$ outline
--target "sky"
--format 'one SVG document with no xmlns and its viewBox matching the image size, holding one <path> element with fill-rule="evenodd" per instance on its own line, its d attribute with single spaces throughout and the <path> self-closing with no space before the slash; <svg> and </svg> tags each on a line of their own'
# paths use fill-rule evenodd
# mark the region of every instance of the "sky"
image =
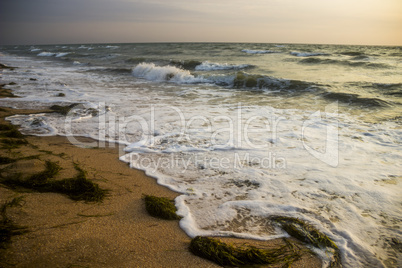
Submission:
<svg viewBox="0 0 402 268">
<path fill-rule="evenodd" d="M 247 42 L 270 43 L 356 44 L 365 45 L 395 45 L 402 46 L 402 0 L 230 0 L 0 0 L 0 44 L 61 44 L 84 43 L 120 43 L 143 42 Z"/>
</svg>

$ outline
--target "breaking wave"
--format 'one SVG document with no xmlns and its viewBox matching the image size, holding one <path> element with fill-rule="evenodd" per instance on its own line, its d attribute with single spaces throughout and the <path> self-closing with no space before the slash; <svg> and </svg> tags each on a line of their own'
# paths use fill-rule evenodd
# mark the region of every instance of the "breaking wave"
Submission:
<svg viewBox="0 0 402 268">
<path fill-rule="evenodd" d="M 58 53 L 54 56 L 57 57 L 63 57 L 71 53 L 67 52 L 63 52 L 65 53 Z"/>
<path fill-rule="evenodd" d="M 296 80 L 291 80 L 255 74 L 249 74 L 245 72 L 239 71 L 233 74 L 221 75 L 210 75 L 200 76 L 193 75 L 190 71 L 168 65 L 166 66 L 158 66 L 153 63 L 139 63 L 132 71 L 132 76 L 145 79 L 149 81 L 160 82 L 171 82 L 179 84 L 184 84 L 207 83 L 228 88 L 250 90 L 255 90 L 279 92 L 293 93 L 302 92 L 310 92 L 321 91 L 320 85 L 314 83 Z M 227 65 L 228 66 L 233 69 L 233 65 Z M 226 65 L 217 65 L 220 67 L 219 68 Z M 208 70 L 213 70 L 210 66 Z"/>
<path fill-rule="evenodd" d="M 184 70 L 173 66 L 157 66 L 152 63 L 140 63 L 134 68 L 132 72 L 133 76 L 139 78 L 143 78 L 150 81 L 161 82 L 172 82 L 182 84 L 188 84 L 208 82 L 207 80 L 202 77 L 197 77 L 191 74 L 188 70 Z"/>
<path fill-rule="evenodd" d="M 57 53 L 47 52 L 42 52 L 36 55 L 39 56 L 46 56 L 50 57 L 51 56 L 55 56 L 56 54 Z"/>
</svg>

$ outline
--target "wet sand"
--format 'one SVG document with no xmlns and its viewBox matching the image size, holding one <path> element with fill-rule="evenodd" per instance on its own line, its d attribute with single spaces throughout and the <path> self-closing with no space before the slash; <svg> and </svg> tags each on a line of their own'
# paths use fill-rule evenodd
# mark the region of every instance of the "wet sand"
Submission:
<svg viewBox="0 0 402 268">
<path fill-rule="evenodd" d="M 89 179 L 108 191 L 108 195 L 102 203 L 88 203 L 81 201 L 73 201 L 64 195 L 56 193 L 42 193 L 23 190 L 15 191 L 0 184 L 0 206 L 18 196 L 23 198 L 19 206 L 7 208 L 7 217 L 16 225 L 27 227 L 28 233 L 11 237 L 11 242 L 6 249 L 0 249 L 0 267 L 220 267 L 214 263 L 196 256 L 189 252 L 188 247 L 191 240 L 179 227 L 179 222 L 163 220 L 148 216 L 142 198 L 143 194 L 175 198 L 178 194 L 156 183 L 155 179 L 147 176 L 141 171 L 129 168 L 127 164 L 118 160 L 120 148 L 114 144 L 106 144 L 105 148 L 80 148 L 73 145 L 66 137 L 56 136 L 48 137 L 26 136 L 28 144 L 12 149 L 0 148 L 0 156 L 21 160 L 11 164 L 0 165 L 2 176 L 15 172 L 29 175 L 39 172 L 45 168 L 45 161 L 56 162 L 63 168 L 55 179 L 72 178 L 77 172 L 73 165 L 76 163 L 87 172 Z M 321 261 L 311 254 L 307 253 L 291 267 L 321 267 Z M 31 113 L 35 111 L 0 108 L 0 124 L 5 124 L 4 117 L 14 114 Z M 269 245 L 282 242 L 277 240 L 254 243 Z M 236 243 L 245 243 L 243 239 L 235 239 Z"/>
</svg>

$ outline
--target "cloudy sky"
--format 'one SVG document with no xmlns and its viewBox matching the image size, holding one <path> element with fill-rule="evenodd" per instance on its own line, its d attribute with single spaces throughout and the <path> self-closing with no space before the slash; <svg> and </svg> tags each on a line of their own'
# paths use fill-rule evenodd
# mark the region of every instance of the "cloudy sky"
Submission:
<svg viewBox="0 0 402 268">
<path fill-rule="evenodd" d="M 67 43 L 109 43 L 132 42 L 240 42 L 297 43 L 356 44 L 379 45 L 402 45 L 402 0 L 396 0 L 227 0 L 0 0 L 0 44 L 44 44 Z"/>
</svg>

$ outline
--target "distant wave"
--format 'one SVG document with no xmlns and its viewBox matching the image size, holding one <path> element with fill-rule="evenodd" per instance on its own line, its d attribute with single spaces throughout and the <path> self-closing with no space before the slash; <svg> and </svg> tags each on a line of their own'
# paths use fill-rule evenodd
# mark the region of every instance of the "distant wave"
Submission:
<svg viewBox="0 0 402 268">
<path fill-rule="evenodd" d="M 342 103 L 346 103 L 351 105 L 355 105 L 363 107 L 387 107 L 391 105 L 391 104 L 386 101 L 382 100 L 378 98 L 368 98 L 362 97 L 357 94 L 346 93 L 332 92 L 328 92 L 321 95 L 323 96 L 323 97 L 332 101 L 338 101 Z"/>
<path fill-rule="evenodd" d="M 171 60 L 170 63 L 177 67 L 188 70 L 193 70 L 199 65 L 203 63 L 201 61 L 193 60 L 189 60 L 179 61 Z"/>
<path fill-rule="evenodd" d="M 137 64 L 143 62 L 147 61 L 146 60 L 146 59 L 142 57 L 139 57 L 135 58 L 129 58 L 123 61 L 126 63 L 132 63 Z"/>
<path fill-rule="evenodd" d="M 54 56 L 56 55 L 56 53 L 48 52 L 42 52 L 36 55 L 39 56 L 43 56 L 41 57 L 45 56 L 49 56 L 47 57 Z"/>
<path fill-rule="evenodd" d="M 104 68 L 100 69 L 90 70 L 91 71 L 101 72 L 117 74 L 131 74 L 133 70 L 134 69 L 128 68 Z"/>
<path fill-rule="evenodd" d="M 343 60 L 339 60 L 323 58 L 319 58 L 311 57 L 313 58 L 308 58 L 300 60 L 299 63 L 306 64 L 330 64 L 348 66 L 356 67 L 377 68 L 391 68 L 391 66 L 383 63 L 374 63 L 367 61 L 363 61 Z"/>
<path fill-rule="evenodd" d="M 58 53 L 50 52 L 42 52 L 38 54 L 37 55 L 37 56 L 48 57 L 53 57 L 51 56 L 59 57 L 63 57 L 71 53 L 67 52 L 62 52 Z"/>
<path fill-rule="evenodd" d="M 363 87 L 368 87 L 377 89 L 381 93 L 385 95 L 391 95 L 397 97 L 402 97 L 402 83 L 374 83 L 372 84 L 366 85 Z"/>
<path fill-rule="evenodd" d="M 63 52 L 65 53 L 58 53 L 54 56 L 57 57 L 63 57 L 71 53 L 67 52 Z"/>
<path fill-rule="evenodd" d="M 180 69 L 174 66 L 157 66 L 153 63 L 140 63 L 134 68 L 132 72 L 133 76 L 139 78 L 143 78 L 150 81 L 163 82 L 172 82 L 182 84 L 187 84 L 209 82 L 202 77 L 196 77 L 187 70 Z"/>
<path fill-rule="evenodd" d="M 118 47 L 120 46 L 108 45 L 106 46 L 105 47 L 105 48 L 114 49 L 120 48 Z"/>
<path fill-rule="evenodd" d="M 88 47 L 84 45 L 80 45 L 82 46 L 78 47 L 78 49 L 84 49 L 91 50 L 95 48 L 91 47 Z"/>
<path fill-rule="evenodd" d="M 244 72 L 238 72 L 234 78 L 231 87 L 238 89 L 260 89 L 272 91 L 276 91 L 288 93 L 298 93 L 305 92 L 320 91 L 320 85 L 314 83 L 296 80 L 291 80 L 266 76 L 262 75 L 248 74 Z"/>
<path fill-rule="evenodd" d="M 372 85 L 377 88 L 381 89 L 385 89 L 390 90 L 388 89 L 397 90 L 401 90 L 402 92 L 402 83 L 373 83 Z"/>
<path fill-rule="evenodd" d="M 233 74 L 221 75 L 195 76 L 188 70 L 181 69 L 174 66 L 158 66 L 153 63 L 139 63 L 132 71 L 133 76 L 155 82 L 171 82 L 181 84 L 208 83 L 228 88 L 240 90 L 268 92 L 272 94 L 282 94 L 296 96 L 302 94 L 312 94 L 328 100 L 335 101 L 355 106 L 381 108 L 392 106 L 392 104 L 379 98 L 362 97 L 358 94 L 328 91 L 326 86 L 311 82 L 278 78 L 264 75 L 250 74 L 240 71 Z M 370 86 L 386 89 L 392 89 L 392 93 L 402 85 L 400 84 L 373 84 Z M 111 70 L 118 72 L 128 72 L 124 69 L 122 70 Z"/>
<path fill-rule="evenodd" d="M 291 80 L 278 78 L 262 75 L 249 74 L 241 71 L 225 75 L 216 75 L 196 76 L 190 73 L 190 71 L 178 68 L 174 66 L 158 66 L 153 63 L 140 63 L 132 70 L 132 74 L 134 77 L 146 79 L 146 80 L 156 82 L 171 82 L 179 84 L 184 84 L 207 83 L 229 88 L 255 91 L 253 90 L 269 91 L 295 94 L 305 92 L 320 91 L 321 93 L 320 85 L 314 83 L 295 80 Z"/>
<path fill-rule="evenodd" d="M 265 54 L 276 53 L 280 53 L 282 52 L 267 50 L 254 50 L 244 49 L 241 51 L 249 54 Z"/>
<path fill-rule="evenodd" d="M 365 53 L 357 51 L 345 51 L 340 53 L 341 55 L 352 56 L 364 56 L 365 54 Z"/>
<path fill-rule="evenodd" d="M 299 57 L 304 57 L 321 56 L 327 56 L 331 54 L 323 53 L 319 53 L 315 52 L 317 53 L 300 52 L 290 52 L 291 55 Z"/>
<path fill-rule="evenodd" d="M 205 61 L 195 67 L 195 70 L 200 71 L 205 71 L 224 70 L 236 70 L 248 68 L 252 67 L 251 65 L 245 64 L 234 65 L 226 63 L 220 64 L 222 63 L 214 63 L 207 61 Z"/>
<path fill-rule="evenodd" d="M 355 56 L 352 58 L 350 59 L 353 60 L 368 60 L 369 58 L 370 57 L 363 55 L 359 55 L 361 56 Z"/>
</svg>

